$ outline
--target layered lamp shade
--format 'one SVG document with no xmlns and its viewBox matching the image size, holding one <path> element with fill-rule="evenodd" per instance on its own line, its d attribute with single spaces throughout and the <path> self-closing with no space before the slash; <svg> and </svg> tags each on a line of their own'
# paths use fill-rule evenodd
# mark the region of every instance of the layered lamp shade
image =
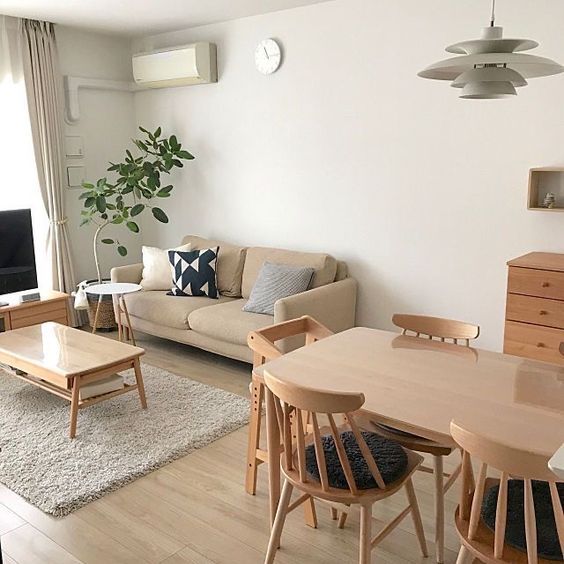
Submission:
<svg viewBox="0 0 564 564">
<path fill-rule="evenodd" d="M 537 47 L 537 42 L 525 39 L 503 39 L 503 28 L 494 25 L 494 18 L 492 14 L 492 25 L 484 29 L 480 39 L 461 42 L 447 47 L 445 51 L 460 55 L 435 63 L 417 74 L 421 77 L 430 79 L 450 81 L 452 87 L 461 89 L 460 98 L 467 99 L 501 99 L 517 95 L 516 89 L 528 85 L 527 79 L 553 75 L 564 72 L 564 67 L 550 59 L 522 53 Z"/>
</svg>

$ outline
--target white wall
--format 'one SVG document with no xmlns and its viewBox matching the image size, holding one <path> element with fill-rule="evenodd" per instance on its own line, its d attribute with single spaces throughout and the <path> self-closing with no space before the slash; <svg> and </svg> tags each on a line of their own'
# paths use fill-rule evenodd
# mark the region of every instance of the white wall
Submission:
<svg viewBox="0 0 564 564">
<path fill-rule="evenodd" d="M 67 166 L 84 164 L 89 182 L 105 176 L 109 161 L 121 160 L 135 130 L 135 121 L 132 92 L 89 90 L 80 90 L 80 119 L 76 124 L 66 125 L 66 135 L 78 135 L 83 137 L 85 155 L 84 159 L 67 159 Z M 72 28 L 57 26 L 56 32 L 62 74 L 83 77 L 132 81 L 130 42 L 126 39 L 86 32 Z M 93 227 L 88 226 L 79 228 L 82 201 L 77 200 L 82 190 L 67 188 L 66 201 L 72 248 L 78 280 L 96 277 L 92 248 Z M 123 260 L 117 253 L 114 247 L 100 245 L 100 251 L 103 274 L 107 275 L 111 266 L 137 261 L 140 256 L 141 237 L 129 233 L 124 228 L 108 227 L 108 234 L 118 235 L 121 241 L 125 241 L 130 255 Z"/>
<path fill-rule="evenodd" d="M 447 84 L 417 79 L 416 71 L 447 55 L 441 50 L 448 44 L 477 36 L 488 20 L 488 2 L 471 0 L 337 0 L 308 7 L 137 40 L 134 50 L 176 45 L 196 40 L 211 40 L 218 44 L 220 80 L 217 84 L 142 92 L 135 95 L 136 120 L 148 126 L 162 125 L 168 133 L 174 132 L 197 157 L 176 179 L 176 191 L 167 208 L 172 220 L 170 226 L 147 225 L 144 240 L 158 245 L 175 245 L 185 233 L 200 233 L 250 245 L 267 245 L 331 253 L 347 262 L 360 284 L 359 324 L 388 328 L 394 311 L 418 312 L 473 321 L 482 325 L 481 346 L 500 349 L 502 342 L 507 260 L 531 250 L 564 251 L 564 216 L 526 210 L 527 174 L 531 166 L 564 164 L 564 76 L 535 80 L 512 101 L 461 101 Z M 510 36 L 528 36 L 541 42 L 539 53 L 564 61 L 564 3 L 557 0 L 499 2 L 498 19 Z M 253 53 L 258 40 L 276 37 L 284 44 L 285 61 L 279 72 L 267 78 L 255 71 Z"/>
</svg>

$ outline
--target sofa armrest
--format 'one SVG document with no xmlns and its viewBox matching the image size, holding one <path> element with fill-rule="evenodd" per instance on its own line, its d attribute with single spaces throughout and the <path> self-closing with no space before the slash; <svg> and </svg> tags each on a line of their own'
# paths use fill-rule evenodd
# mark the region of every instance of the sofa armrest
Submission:
<svg viewBox="0 0 564 564">
<path fill-rule="evenodd" d="M 334 332 L 342 331 L 354 327 L 355 323 L 355 317 L 357 290 L 357 282 L 351 278 L 346 279 L 323 286 L 279 300 L 275 303 L 274 312 L 274 323 L 291 320 L 308 314 Z"/>
<path fill-rule="evenodd" d="M 110 277 L 112 282 L 128 283 L 132 283 L 139 284 L 142 277 L 143 265 L 144 264 L 140 263 L 135 264 L 111 268 Z"/>
</svg>

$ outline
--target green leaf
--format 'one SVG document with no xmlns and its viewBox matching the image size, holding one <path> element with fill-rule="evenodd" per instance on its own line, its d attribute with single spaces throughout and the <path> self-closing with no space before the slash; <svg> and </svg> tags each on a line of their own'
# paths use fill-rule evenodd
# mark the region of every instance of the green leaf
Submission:
<svg viewBox="0 0 564 564">
<path fill-rule="evenodd" d="M 96 187 L 93 184 L 84 182 L 82 183 L 82 187 L 86 189 L 92 190 Z"/>
<path fill-rule="evenodd" d="M 119 169 L 119 165 L 117 164 L 110 163 L 110 165 L 112 166 L 108 167 L 107 171 L 117 171 Z"/>
<path fill-rule="evenodd" d="M 139 215 L 145 208 L 146 207 L 142 204 L 135 204 L 131 209 L 130 213 L 131 217 L 133 217 Z"/>
<path fill-rule="evenodd" d="M 90 191 L 86 191 L 79 195 L 79 200 L 85 199 L 93 196 L 93 193 Z"/>
<path fill-rule="evenodd" d="M 80 223 L 80 227 L 81 227 L 89 223 L 90 222 L 89 219 L 82 219 L 82 221 Z"/>
<path fill-rule="evenodd" d="M 165 212 L 161 209 L 157 207 L 153 207 L 151 210 L 154 217 L 159 221 L 163 223 L 168 223 L 169 219 Z"/>
<path fill-rule="evenodd" d="M 138 224 L 132 221 L 128 221 L 126 224 L 129 230 L 135 233 L 139 233 L 139 228 Z"/>
<path fill-rule="evenodd" d="M 114 218 L 113 217 L 112 223 L 117 225 L 122 223 L 124 222 L 124 218 L 120 215 L 119 215 Z"/>
<path fill-rule="evenodd" d="M 84 207 L 92 207 L 96 202 L 96 198 L 92 197 L 88 197 L 85 201 L 84 203 Z"/>
<path fill-rule="evenodd" d="M 139 130 L 146 134 L 149 134 L 149 131 L 146 129 L 140 126 L 139 125 Z"/>
<path fill-rule="evenodd" d="M 172 135 L 169 139 L 170 147 L 171 145 L 172 150 L 178 149 L 179 148 L 179 144 L 177 139 L 175 135 Z"/>
<path fill-rule="evenodd" d="M 96 186 L 99 190 L 103 188 L 106 184 L 107 180 L 106 178 L 101 178 L 97 181 Z"/>
<path fill-rule="evenodd" d="M 161 135 L 162 132 L 161 127 L 158 127 L 154 134 L 154 137 L 157 138 Z"/>
<path fill-rule="evenodd" d="M 113 239 L 105 238 L 101 240 L 102 243 L 107 244 L 114 244 L 114 240 Z"/>
<path fill-rule="evenodd" d="M 155 189 L 157 182 L 157 180 L 155 176 L 149 176 L 147 179 L 147 187 L 152 190 Z"/>
<path fill-rule="evenodd" d="M 164 187 L 158 191 L 156 195 L 161 198 L 170 197 L 170 193 L 174 187 L 171 185 Z"/>
<path fill-rule="evenodd" d="M 125 257 L 127 254 L 127 250 L 124 246 L 120 245 L 117 248 L 118 253 L 123 257 Z"/>
<path fill-rule="evenodd" d="M 104 196 L 101 195 L 97 197 L 95 201 L 97 210 L 101 213 L 104 213 L 106 209 L 106 201 Z M 88 202 L 88 200 L 85 201 Z"/>
<path fill-rule="evenodd" d="M 179 151 L 176 154 L 177 157 L 183 159 L 192 160 L 195 158 L 192 154 L 187 151 L 183 150 Z"/>
</svg>

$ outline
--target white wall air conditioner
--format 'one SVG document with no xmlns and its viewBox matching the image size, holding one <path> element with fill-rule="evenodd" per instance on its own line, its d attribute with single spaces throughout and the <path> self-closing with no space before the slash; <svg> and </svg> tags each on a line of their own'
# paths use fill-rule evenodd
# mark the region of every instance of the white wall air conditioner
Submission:
<svg viewBox="0 0 564 564">
<path fill-rule="evenodd" d="M 200 42 L 193 44 L 164 50 L 135 54 L 132 59 L 134 81 L 142 87 L 160 88 L 217 82 L 217 64 L 216 47 L 213 43 Z"/>
</svg>

